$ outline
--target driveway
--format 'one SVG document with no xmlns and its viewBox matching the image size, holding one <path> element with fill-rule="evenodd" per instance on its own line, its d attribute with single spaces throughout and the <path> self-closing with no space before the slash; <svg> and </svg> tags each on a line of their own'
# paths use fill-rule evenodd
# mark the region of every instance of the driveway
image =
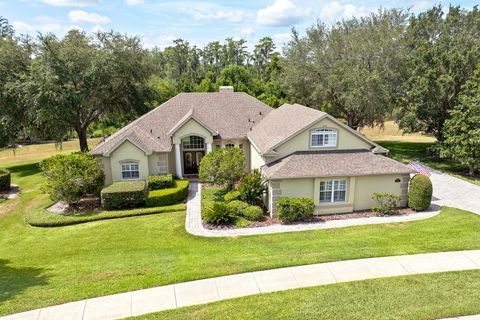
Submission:
<svg viewBox="0 0 480 320">
<path fill-rule="evenodd" d="M 433 203 L 442 206 L 449 206 L 473 212 L 480 215 L 480 186 L 478 186 L 460 179 L 454 177 L 436 170 L 431 170 L 431 179 L 433 186 Z"/>
</svg>

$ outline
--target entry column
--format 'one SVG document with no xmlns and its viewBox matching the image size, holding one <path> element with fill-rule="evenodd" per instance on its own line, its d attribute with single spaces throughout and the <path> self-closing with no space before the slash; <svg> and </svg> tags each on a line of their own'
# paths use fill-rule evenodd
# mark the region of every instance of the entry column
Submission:
<svg viewBox="0 0 480 320">
<path fill-rule="evenodd" d="M 176 172 L 176 176 L 181 179 L 182 179 L 182 167 L 181 154 L 180 145 L 179 143 L 175 143 L 175 158 Z"/>
</svg>

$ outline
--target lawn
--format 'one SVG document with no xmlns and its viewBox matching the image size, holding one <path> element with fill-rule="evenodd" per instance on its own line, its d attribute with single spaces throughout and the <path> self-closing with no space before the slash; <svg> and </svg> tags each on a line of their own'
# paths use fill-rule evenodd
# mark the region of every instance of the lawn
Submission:
<svg viewBox="0 0 480 320">
<path fill-rule="evenodd" d="M 388 141 L 411 142 L 415 142 L 432 143 L 436 141 L 435 137 L 428 135 L 418 133 L 408 134 L 403 133 L 399 128 L 397 124 L 393 121 L 386 121 L 383 127 L 378 126 L 373 128 L 366 127 L 361 129 L 361 133 L 368 137 L 370 139 L 376 141 Z"/>
<path fill-rule="evenodd" d="M 258 295 L 168 311 L 139 317 L 134 319 L 160 319 L 164 320 L 191 319 L 201 320 L 226 319 L 337 319 L 345 320 L 368 319 L 434 319 L 480 313 L 480 270 L 420 275 L 370 280 L 292 290 Z"/>
<path fill-rule="evenodd" d="M 231 238 L 206 238 L 193 236 L 184 231 L 185 213 L 168 213 L 92 222 L 64 227 L 48 228 L 29 227 L 24 221 L 26 213 L 46 206 L 51 202 L 39 189 L 43 179 L 35 162 L 10 166 L 13 173 L 13 181 L 21 186 L 22 193 L 19 198 L 0 203 L 0 315 L 91 297 L 197 279 L 271 268 L 349 259 L 368 257 L 480 248 L 480 216 L 456 209 L 445 208 L 440 215 L 427 220 L 405 223 L 365 226 L 337 229 Z"/>
</svg>

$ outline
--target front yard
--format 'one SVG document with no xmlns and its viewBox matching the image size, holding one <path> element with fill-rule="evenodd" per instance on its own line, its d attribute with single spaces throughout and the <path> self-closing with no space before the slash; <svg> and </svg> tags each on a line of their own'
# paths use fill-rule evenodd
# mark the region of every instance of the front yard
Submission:
<svg viewBox="0 0 480 320">
<path fill-rule="evenodd" d="M 64 227 L 48 228 L 29 227 L 24 221 L 26 214 L 48 205 L 51 201 L 39 189 L 43 179 L 35 164 L 24 163 L 10 166 L 13 176 L 13 183 L 19 184 L 22 192 L 19 198 L 0 203 L 0 315 L 102 295 L 190 280 L 279 267 L 367 257 L 480 248 L 480 217 L 471 213 L 451 208 L 444 208 L 438 216 L 424 221 L 291 233 L 230 238 L 205 238 L 192 236 L 185 231 L 185 212 L 159 214 L 93 222 Z"/>
</svg>

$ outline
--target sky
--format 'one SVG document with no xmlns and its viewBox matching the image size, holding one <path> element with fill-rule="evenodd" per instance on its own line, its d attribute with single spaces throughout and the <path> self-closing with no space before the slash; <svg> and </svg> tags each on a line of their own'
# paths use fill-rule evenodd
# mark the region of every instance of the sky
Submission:
<svg viewBox="0 0 480 320">
<path fill-rule="evenodd" d="M 464 0 L 440 1 L 421 0 L 417 1 L 411 0 L 404 1 L 378 0 L 359 1 L 355 0 L 264 0 L 254 1 L 242 0 L 162 1 L 148 0 L 0 0 L 0 16 L 8 19 L 18 33 L 35 35 L 39 32 L 43 33 L 52 32 L 60 36 L 64 35 L 69 29 L 76 28 L 89 32 L 114 30 L 123 33 L 140 36 L 145 46 L 151 48 L 156 46 L 162 49 L 171 44 L 174 39 L 181 38 L 200 47 L 211 41 L 222 40 L 229 37 L 246 39 L 250 50 L 260 37 L 271 36 L 279 48 L 288 42 L 293 26 L 301 33 L 318 20 L 328 24 L 346 18 L 363 16 L 381 8 L 398 8 L 409 9 L 413 12 L 420 12 L 438 3 L 447 8 L 450 3 L 470 10 L 476 1 Z"/>
</svg>

